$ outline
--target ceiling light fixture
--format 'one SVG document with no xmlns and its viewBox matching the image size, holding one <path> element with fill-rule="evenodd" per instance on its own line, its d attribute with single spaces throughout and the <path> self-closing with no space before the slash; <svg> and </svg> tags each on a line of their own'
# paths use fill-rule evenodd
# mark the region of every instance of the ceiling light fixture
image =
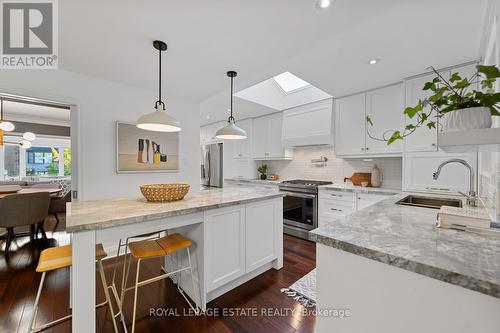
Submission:
<svg viewBox="0 0 500 333">
<path fill-rule="evenodd" d="M 233 78 L 237 76 L 237 72 L 233 71 L 228 71 L 226 76 L 230 77 L 231 86 L 230 91 L 230 115 L 228 119 L 228 124 L 224 127 L 219 129 L 216 133 L 216 137 L 220 139 L 230 139 L 234 140 L 241 139 L 247 139 L 247 133 L 242 128 L 238 127 L 235 123 L 235 119 L 233 116 Z"/>
<path fill-rule="evenodd" d="M 30 141 L 26 140 L 21 140 L 19 144 L 21 148 L 28 149 L 32 147 L 32 143 Z"/>
<path fill-rule="evenodd" d="M 14 130 L 15 128 L 14 124 L 12 122 L 6 121 L 5 122 L 3 113 L 4 109 L 3 104 L 3 99 L 0 99 L 0 129 L 6 132 L 10 132 Z"/>
<path fill-rule="evenodd" d="M 25 132 L 23 135 L 23 139 L 29 141 L 34 141 L 36 139 L 36 135 L 32 132 Z"/>
<path fill-rule="evenodd" d="M 368 61 L 368 64 L 373 65 L 374 65 L 380 62 L 380 59 L 372 59 Z"/>
<path fill-rule="evenodd" d="M 161 57 L 162 51 L 167 51 L 167 44 L 162 41 L 157 40 L 153 42 L 153 47 L 159 51 L 159 69 L 158 73 L 159 85 L 158 99 L 155 103 L 155 110 L 151 113 L 146 114 L 140 117 L 137 121 L 137 127 L 146 130 L 162 132 L 176 132 L 181 131 L 181 126 L 179 122 L 173 117 L 166 113 L 165 105 L 161 98 Z"/>
<path fill-rule="evenodd" d="M 319 2 L 318 3 L 320 8 L 324 9 L 330 6 L 331 2 L 330 0 L 319 0 Z"/>
</svg>

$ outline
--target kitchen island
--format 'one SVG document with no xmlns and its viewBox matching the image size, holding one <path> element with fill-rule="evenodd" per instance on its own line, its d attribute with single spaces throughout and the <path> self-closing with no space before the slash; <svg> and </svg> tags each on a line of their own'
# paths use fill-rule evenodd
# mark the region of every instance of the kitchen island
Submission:
<svg viewBox="0 0 500 333">
<path fill-rule="evenodd" d="M 317 244 L 317 309 L 349 309 L 350 317 L 342 319 L 330 316 L 319 316 L 317 322 L 317 332 L 456 332 L 500 332 L 500 237 L 496 236 L 475 234 L 435 227 L 437 210 L 428 208 L 402 206 L 395 203 L 411 193 L 404 192 L 391 197 L 357 212 L 324 224 L 309 235 Z"/>
<path fill-rule="evenodd" d="M 146 233 L 169 230 L 181 233 L 193 241 L 192 257 L 196 284 L 200 290 L 192 290 L 188 281 L 179 281 L 182 287 L 192 300 L 202 309 L 206 309 L 206 303 L 271 268 L 280 269 L 283 264 L 282 209 L 282 194 L 275 191 L 265 191 L 253 189 L 233 188 L 191 192 L 181 201 L 162 203 L 150 203 L 141 198 L 122 198 L 103 200 L 75 202 L 68 205 L 67 220 L 67 232 L 72 233 L 73 257 L 72 280 L 71 286 L 73 322 L 72 332 L 95 332 L 95 243 L 116 244 L 121 239 Z M 169 260 L 165 259 L 165 264 L 168 270 Z M 180 261 L 186 260 L 181 256 Z"/>
</svg>

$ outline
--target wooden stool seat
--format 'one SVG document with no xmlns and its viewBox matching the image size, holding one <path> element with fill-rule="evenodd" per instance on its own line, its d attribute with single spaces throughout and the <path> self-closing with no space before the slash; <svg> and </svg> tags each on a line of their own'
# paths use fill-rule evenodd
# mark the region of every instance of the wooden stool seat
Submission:
<svg viewBox="0 0 500 333">
<path fill-rule="evenodd" d="M 190 247 L 192 244 L 191 240 L 185 238 L 185 237 L 178 233 L 173 233 L 175 234 L 168 235 L 159 239 L 155 240 L 162 248 L 165 252 L 165 255 L 168 255 L 177 251 Z"/>
<path fill-rule="evenodd" d="M 63 246 L 48 248 L 41 252 L 36 270 L 36 272 L 45 272 L 54 270 L 66 267 L 72 266 L 72 245 Z M 107 256 L 102 244 L 97 244 L 95 249 L 96 255 L 96 260 L 101 260 Z"/>
<path fill-rule="evenodd" d="M 72 266 L 72 245 L 66 245 L 64 246 L 54 247 L 43 250 L 40 255 L 36 271 L 42 273 L 31 319 L 29 329 L 29 333 L 39 332 L 53 326 L 72 318 L 71 314 L 57 319 L 35 328 L 39 302 L 43 286 L 47 272 L 58 269 Z M 95 258 L 101 278 L 102 285 L 106 299 L 105 302 L 99 304 L 95 307 L 100 307 L 107 304 L 110 310 L 113 322 L 114 332 L 118 333 L 118 329 L 116 321 L 117 317 L 122 315 L 121 303 L 113 289 L 107 284 L 102 261 L 107 255 L 102 244 L 96 244 L 95 249 Z M 108 288 L 113 291 L 115 298 L 118 303 L 118 311 L 116 314 L 111 301 L 111 297 Z M 125 324 L 123 323 L 125 331 L 126 329 Z"/>
<path fill-rule="evenodd" d="M 142 241 L 132 242 L 128 244 L 131 255 L 136 259 L 140 259 L 156 257 L 160 257 L 165 255 L 165 252 L 161 246 L 154 240 L 144 240 Z"/>
<path fill-rule="evenodd" d="M 129 243 L 129 248 L 130 252 L 134 258 L 139 259 L 143 259 L 148 258 L 165 256 L 173 253 L 180 250 L 187 248 L 192 245 L 192 242 L 184 237 L 180 233 L 175 233 L 158 239 L 152 240 L 147 240 Z"/>
</svg>

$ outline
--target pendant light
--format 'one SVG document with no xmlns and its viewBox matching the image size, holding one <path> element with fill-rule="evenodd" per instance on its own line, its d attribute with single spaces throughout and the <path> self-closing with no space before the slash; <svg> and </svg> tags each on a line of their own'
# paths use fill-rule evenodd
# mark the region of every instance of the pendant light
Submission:
<svg viewBox="0 0 500 333">
<path fill-rule="evenodd" d="M 174 118 L 166 113 L 165 105 L 161 98 L 161 57 L 162 51 L 167 51 L 167 45 L 165 42 L 157 40 L 153 42 L 153 47 L 159 51 L 159 75 L 158 73 L 159 85 L 158 99 L 155 103 L 155 110 L 151 113 L 146 114 L 140 117 L 137 121 L 137 127 L 146 130 L 162 132 L 177 132 L 181 130 L 180 123 Z"/>
<path fill-rule="evenodd" d="M 14 124 L 8 121 L 5 121 L 3 117 L 4 116 L 3 113 L 4 109 L 3 104 L 3 99 L 0 99 L 0 129 L 6 132 L 10 132 L 14 130 L 15 128 Z"/>
<path fill-rule="evenodd" d="M 242 128 L 238 127 L 235 123 L 235 119 L 233 116 L 233 78 L 237 76 L 237 73 L 234 71 L 228 71 L 226 76 L 230 77 L 231 84 L 230 93 L 230 115 L 228 119 L 228 124 L 224 127 L 219 129 L 216 133 L 216 137 L 220 139 L 233 139 L 231 140 L 246 139 L 248 134 Z"/>
</svg>

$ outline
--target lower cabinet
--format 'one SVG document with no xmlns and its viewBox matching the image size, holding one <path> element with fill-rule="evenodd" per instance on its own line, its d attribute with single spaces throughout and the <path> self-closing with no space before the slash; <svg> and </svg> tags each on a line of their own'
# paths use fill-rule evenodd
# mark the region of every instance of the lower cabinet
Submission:
<svg viewBox="0 0 500 333">
<path fill-rule="evenodd" d="M 245 273 L 245 206 L 236 206 L 208 211 L 205 218 L 205 224 L 207 238 L 206 243 L 207 257 L 212 259 L 207 264 L 206 270 L 207 274 L 207 290 L 211 291 L 237 278 Z"/>
<path fill-rule="evenodd" d="M 389 197 L 391 195 L 349 192 L 330 190 L 320 190 L 319 195 L 318 211 L 319 219 L 318 223 L 320 227 L 324 223 L 331 222 L 338 218 L 346 216 L 358 210 L 360 210 L 376 203 Z"/>
<path fill-rule="evenodd" d="M 279 248 L 282 237 L 281 233 L 282 227 L 282 207 L 280 199 L 261 201 L 238 206 L 210 210 L 205 213 L 206 249 L 206 286 L 208 293 L 276 259 L 281 252 Z"/>
<path fill-rule="evenodd" d="M 275 222 L 277 211 L 277 205 L 272 202 L 263 202 L 261 203 L 248 204 L 246 208 L 246 270 L 251 271 L 276 258 L 277 249 L 276 239 L 277 239 Z"/>
</svg>

